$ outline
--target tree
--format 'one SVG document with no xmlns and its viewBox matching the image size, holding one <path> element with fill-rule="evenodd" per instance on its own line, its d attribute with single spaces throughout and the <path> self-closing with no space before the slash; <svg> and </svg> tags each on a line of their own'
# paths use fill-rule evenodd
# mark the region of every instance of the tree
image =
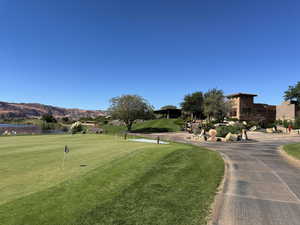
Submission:
<svg viewBox="0 0 300 225">
<path fill-rule="evenodd" d="M 194 92 L 194 93 L 186 95 L 185 96 L 183 101 L 181 104 L 182 110 L 191 114 L 192 120 L 194 117 L 198 118 L 202 118 L 203 116 L 203 96 L 202 92 Z"/>
<path fill-rule="evenodd" d="M 206 117 L 207 117 L 210 122 L 212 118 L 213 118 L 219 121 L 223 120 L 224 118 L 227 114 L 230 106 L 228 102 L 226 102 L 225 97 L 222 90 L 214 89 L 212 89 L 210 90 L 204 94 L 204 113 Z"/>
<path fill-rule="evenodd" d="M 110 101 L 111 105 L 109 109 L 110 114 L 113 118 L 118 119 L 122 121 L 126 124 L 128 131 L 131 131 L 132 126 L 135 120 L 140 119 L 149 119 L 153 118 L 153 107 L 143 98 L 137 95 L 123 95 L 123 96 L 112 98 Z"/>
<path fill-rule="evenodd" d="M 285 91 L 284 98 L 287 102 L 287 100 L 292 100 L 297 102 L 297 104 L 300 104 L 300 81 L 294 86 L 289 86 L 287 91 Z"/>
<path fill-rule="evenodd" d="M 50 114 L 44 114 L 41 119 L 46 122 L 49 123 L 56 123 L 57 121 L 52 114 L 48 113 Z"/>
</svg>

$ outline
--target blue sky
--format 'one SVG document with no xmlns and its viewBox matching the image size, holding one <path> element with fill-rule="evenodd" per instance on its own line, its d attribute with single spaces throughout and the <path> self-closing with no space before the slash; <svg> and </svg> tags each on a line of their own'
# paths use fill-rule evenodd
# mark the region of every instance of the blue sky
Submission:
<svg viewBox="0 0 300 225">
<path fill-rule="evenodd" d="M 123 94 L 137 94 L 146 98 L 157 108 L 164 105 L 180 103 L 184 95 L 196 91 L 206 91 L 211 88 L 223 89 L 226 94 L 238 92 L 255 93 L 259 95 L 255 101 L 273 104 L 281 103 L 283 93 L 289 86 L 300 80 L 300 2 L 296 0 L 253 0 L 249 1 L 233 0 L 171 0 L 154 0 L 148 1 L 130 0 L 0 0 L 0 101 L 19 102 L 36 102 L 67 107 L 77 107 L 87 109 L 106 109 L 110 98 Z"/>
</svg>

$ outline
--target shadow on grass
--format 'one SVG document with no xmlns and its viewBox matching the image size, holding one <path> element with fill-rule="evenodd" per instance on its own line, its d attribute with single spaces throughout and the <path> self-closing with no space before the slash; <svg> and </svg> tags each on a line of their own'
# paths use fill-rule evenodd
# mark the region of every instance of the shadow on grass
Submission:
<svg viewBox="0 0 300 225">
<path fill-rule="evenodd" d="M 171 132 L 171 130 L 167 128 L 158 128 L 149 127 L 145 128 L 135 129 L 130 132 L 135 133 L 154 133 L 167 132 Z"/>
</svg>

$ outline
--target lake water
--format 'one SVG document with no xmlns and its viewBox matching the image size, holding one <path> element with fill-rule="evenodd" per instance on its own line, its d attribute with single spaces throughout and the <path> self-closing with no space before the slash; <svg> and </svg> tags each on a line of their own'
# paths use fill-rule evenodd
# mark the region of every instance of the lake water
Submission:
<svg viewBox="0 0 300 225">
<path fill-rule="evenodd" d="M 22 124 L 0 124 L 0 128 L 19 128 L 32 127 L 36 127 L 34 125 Z"/>
</svg>

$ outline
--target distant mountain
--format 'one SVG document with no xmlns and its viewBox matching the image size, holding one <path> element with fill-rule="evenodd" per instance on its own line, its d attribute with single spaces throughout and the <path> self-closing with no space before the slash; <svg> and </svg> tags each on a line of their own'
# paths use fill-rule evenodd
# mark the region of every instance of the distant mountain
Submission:
<svg viewBox="0 0 300 225">
<path fill-rule="evenodd" d="M 52 114 L 53 116 L 58 118 L 63 117 L 69 117 L 73 119 L 78 119 L 82 117 L 90 117 L 94 118 L 100 116 L 105 116 L 106 112 L 105 111 L 97 110 L 90 110 L 74 109 L 70 109 L 41 104 L 35 103 L 15 103 L 1 102 L 0 100 L 0 118 L 38 118 L 45 114 Z"/>
</svg>

